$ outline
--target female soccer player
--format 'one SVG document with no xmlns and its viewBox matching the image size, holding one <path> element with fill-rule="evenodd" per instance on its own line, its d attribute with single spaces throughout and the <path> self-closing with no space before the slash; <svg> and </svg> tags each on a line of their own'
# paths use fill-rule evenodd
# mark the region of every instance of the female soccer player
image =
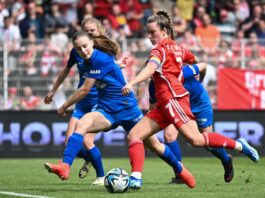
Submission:
<svg viewBox="0 0 265 198">
<path fill-rule="evenodd" d="M 67 108 L 87 95 L 94 84 L 97 88 L 99 98 L 97 107 L 95 111 L 85 114 L 76 124 L 75 132 L 70 136 L 65 149 L 64 152 L 63 162 L 58 164 L 45 163 L 45 168 L 57 175 L 62 179 L 65 180 L 69 178 L 70 167 L 72 164 L 75 157 L 82 146 L 84 139 L 84 135 L 88 133 L 95 133 L 115 128 L 120 124 L 126 131 L 130 131 L 133 126 L 142 118 L 142 114 L 137 105 L 137 100 L 132 92 L 124 97 L 121 92 L 122 87 L 126 84 L 120 68 L 116 63 L 115 58 L 118 52 L 118 46 L 104 36 L 94 37 L 92 40 L 86 32 L 82 31 L 76 33 L 73 38 L 73 43 L 77 52 L 85 61 L 90 67 L 84 67 L 84 78 L 86 78 L 82 86 L 58 109 L 58 113 L 63 116 Z M 194 178 L 177 160 L 169 149 L 158 141 L 154 136 L 145 140 L 146 144 L 150 150 L 154 151 L 178 173 L 181 178 L 184 173 L 190 177 Z M 90 144 L 93 144 L 94 139 L 86 140 L 85 145 L 89 148 Z M 134 188 L 133 177 L 131 180 L 131 187 Z"/>
<path fill-rule="evenodd" d="M 182 64 L 188 62 L 188 63 L 193 62 L 195 58 L 194 55 L 187 50 L 177 45 L 173 37 L 173 32 L 171 20 L 167 12 L 163 11 L 159 11 L 158 13 L 150 17 L 147 22 L 147 31 L 149 38 L 153 45 L 155 45 L 151 52 L 147 65 L 139 74 L 122 89 L 123 94 L 126 95 L 130 93 L 133 86 L 153 76 L 153 78 L 156 89 L 155 95 L 157 100 L 157 107 L 146 114 L 142 120 L 131 130 L 128 136 L 130 162 L 132 166 L 132 173 L 139 182 L 138 187 L 141 188 L 141 177 L 140 177 L 144 160 L 144 151 L 143 140 L 148 137 L 156 133 L 160 130 L 172 124 L 181 132 L 189 143 L 196 147 L 222 147 L 237 150 L 245 154 L 255 162 L 259 161 L 259 156 L 256 150 L 248 144 L 243 138 L 236 141 L 216 133 L 211 133 L 205 132 L 201 134 L 199 131 L 190 108 L 189 97 L 189 93 L 186 91 L 181 82 L 182 74 Z M 186 181 L 191 185 L 195 184 L 194 178 L 186 176 Z"/>
<path fill-rule="evenodd" d="M 70 136 L 73 132 L 75 128 L 77 121 L 86 113 L 90 112 L 94 110 L 98 102 L 98 94 L 96 88 L 93 86 L 87 96 L 78 102 L 76 104 L 75 108 L 71 117 L 69 121 L 67 130 L 66 135 L 65 144 L 66 144 Z M 70 53 L 70 56 L 68 60 L 67 65 L 60 73 L 56 81 L 51 90 L 44 99 L 45 104 L 49 104 L 52 100 L 55 93 L 58 88 L 67 77 L 72 67 L 76 64 L 79 72 L 79 78 L 80 80 L 78 86 L 79 88 L 84 82 L 85 78 L 83 78 L 84 72 L 85 62 L 83 58 L 78 55 L 77 51 L 73 48 Z M 90 161 L 91 155 L 95 155 L 95 158 L 98 159 L 97 162 L 92 161 L 92 164 L 96 171 L 97 179 L 91 184 L 96 185 L 104 185 L 104 170 L 101 158 L 101 154 L 98 148 L 94 145 L 92 150 L 88 150 L 83 146 L 78 153 L 78 157 L 83 158 L 85 161 L 84 165 L 81 168 L 79 172 L 79 177 L 83 178 L 87 176 L 91 163 Z M 93 36 L 105 35 L 104 29 L 101 23 L 96 18 L 90 17 L 91 18 L 86 18 L 82 21 L 81 26 L 84 31 Z M 94 138 L 95 134 L 90 134 L 84 137 L 89 139 Z"/>
<path fill-rule="evenodd" d="M 204 63 L 199 63 L 192 65 L 184 65 L 182 69 L 183 76 L 184 82 L 184 87 L 190 94 L 190 103 L 192 112 L 195 116 L 198 127 L 201 133 L 206 132 L 213 132 L 212 122 L 213 124 L 213 111 L 210 99 L 207 92 L 200 82 L 201 80 L 200 72 L 205 74 L 207 65 Z M 232 160 L 232 156 L 228 154 L 224 148 L 207 148 L 213 155 L 220 159 L 224 168 L 224 180 L 230 183 L 233 178 L 234 174 Z M 181 153 L 178 144 L 176 140 L 178 134 L 174 125 L 170 125 L 170 126 L 164 129 L 164 135 L 165 143 L 171 150 L 174 154 L 178 161 L 181 161 Z M 152 80 L 149 85 L 149 99 L 152 109 L 156 103 L 154 82 Z M 172 179 L 172 183 L 179 183 L 177 176 Z"/>
</svg>

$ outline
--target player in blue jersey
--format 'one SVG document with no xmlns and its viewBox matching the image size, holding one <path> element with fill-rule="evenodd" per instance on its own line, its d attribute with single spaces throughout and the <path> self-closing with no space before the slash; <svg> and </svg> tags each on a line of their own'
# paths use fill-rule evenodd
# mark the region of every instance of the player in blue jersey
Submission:
<svg viewBox="0 0 265 198">
<path fill-rule="evenodd" d="M 184 85 L 185 89 L 189 91 L 190 95 L 190 103 L 192 112 L 195 116 L 198 127 L 201 133 L 206 132 L 213 132 L 212 122 L 213 124 L 213 111 L 210 99 L 207 92 L 200 82 L 199 83 L 200 78 L 199 74 L 201 72 L 205 73 L 206 69 L 206 63 L 199 63 L 197 64 L 184 66 L 182 70 L 183 74 L 184 81 Z M 224 178 L 226 182 L 230 182 L 233 178 L 234 174 L 231 155 L 227 154 L 226 150 L 223 148 L 207 148 L 211 153 L 221 160 L 223 166 L 225 171 Z M 165 141 L 167 145 L 172 151 L 178 160 L 181 161 L 181 153 L 178 144 L 176 140 L 177 136 L 176 128 L 172 125 L 171 125 L 165 129 L 164 136 Z M 155 94 L 155 88 L 152 80 L 149 85 L 149 91 L 150 97 L 149 99 L 151 108 L 155 105 L 156 101 Z M 172 183 L 176 183 L 177 177 L 172 178 Z"/>
<path fill-rule="evenodd" d="M 115 58 L 118 50 L 116 44 L 115 44 L 104 36 L 94 37 L 92 40 L 89 35 L 83 31 L 76 33 L 73 38 L 73 42 L 76 50 L 81 57 L 84 58 L 89 67 L 85 67 L 85 72 L 83 77 L 86 78 L 82 86 L 58 109 L 58 113 L 63 116 L 68 107 L 74 104 L 87 95 L 94 84 L 97 88 L 99 98 L 97 107 L 95 111 L 85 114 L 76 124 L 75 132 L 70 136 L 65 149 L 64 152 L 63 162 L 58 164 L 45 163 L 45 167 L 48 171 L 58 175 L 61 179 L 65 180 L 69 178 L 70 167 L 72 163 L 83 143 L 85 134 L 96 133 L 100 131 L 104 131 L 114 128 L 121 124 L 126 131 L 130 131 L 131 129 L 143 116 L 137 105 L 137 100 L 132 92 L 126 96 L 122 96 L 121 88 L 126 84 L 120 68 L 116 63 Z M 169 149 L 165 145 L 160 143 L 154 136 L 145 140 L 146 146 L 157 154 L 174 169 L 177 173 L 181 174 L 185 169 L 185 174 L 191 174 L 177 160 Z M 88 149 L 94 144 L 94 139 L 88 140 L 85 144 Z M 90 161 L 98 161 L 91 156 Z M 134 177 L 132 174 L 131 178 L 131 182 L 133 182 Z"/>
<path fill-rule="evenodd" d="M 77 65 L 79 76 L 80 82 L 79 80 L 78 89 L 82 85 L 85 79 L 83 76 L 85 71 L 84 66 L 85 68 L 85 62 L 83 58 L 78 55 L 77 51 L 73 48 L 70 53 L 69 59 L 68 60 L 67 65 L 60 73 L 55 83 L 52 88 L 44 99 L 45 104 L 49 104 L 52 100 L 55 93 L 58 88 L 66 78 L 68 76 L 71 69 L 74 65 Z M 76 104 L 75 108 L 71 117 L 69 121 L 67 130 L 66 135 L 65 143 L 67 143 L 68 139 L 73 132 L 77 122 L 85 113 L 93 111 L 97 105 L 98 101 L 97 91 L 95 87 L 92 87 L 90 91 L 87 96 L 78 102 Z M 86 18 L 81 22 L 82 29 L 93 36 L 105 35 L 104 29 L 101 23 L 96 18 L 90 17 L 91 18 Z M 101 155 L 99 149 L 95 145 L 92 153 L 83 147 L 79 150 L 78 157 L 82 158 L 86 161 L 79 172 L 79 177 L 83 178 L 87 176 L 91 163 L 88 156 L 91 155 L 96 155 L 96 158 L 101 159 Z M 95 185 L 104 185 L 104 170 L 103 165 L 101 160 L 98 160 L 97 164 L 93 164 L 94 169 L 95 167 L 97 178 L 92 184 Z M 90 136 L 95 136 L 95 134 L 90 134 L 84 137 L 90 139 L 95 137 L 87 137 Z"/>
</svg>

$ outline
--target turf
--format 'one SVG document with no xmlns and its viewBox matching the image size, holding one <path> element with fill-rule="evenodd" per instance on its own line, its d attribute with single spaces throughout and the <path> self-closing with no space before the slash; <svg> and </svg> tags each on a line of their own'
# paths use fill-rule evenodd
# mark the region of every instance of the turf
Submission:
<svg viewBox="0 0 265 198">
<path fill-rule="evenodd" d="M 192 197 L 201 198 L 241 198 L 250 197 L 260 198 L 265 197 L 265 158 L 261 158 L 259 163 L 252 163 L 249 159 L 242 157 L 235 157 L 234 161 L 235 177 L 231 183 L 225 183 L 223 177 L 223 169 L 220 162 L 213 158 L 184 158 L 183 162 L 189 170 L 193 173 L 196 178 L 197 185 L 195 189 L 189 189 L 186 185 L 167 184 L 172 176 L 172 172 L 170 168 L 158 158 L 146 158 L 143 177 L 143 186 L 141 190 L 137 191 L 130 190 L 123 194 L 109 194 L 103 186 L 90 186 L 95 178 L 95 173 L 93 169 L 87 178 L 83 179 L 78 179 L 78 171 L 82 164 L 82 160 L 76 160 L 71 170 L 71 178 L 67 181 L 62 181 L 56 176 L 52 174 L 48 174 L 43 165 L 45 161 L 56 162 L 56 159 L 0 159 L 0 191 L 5 191 L 50 197 L 67 198 L 97 198 L 101 197 L 138 198 L 162 198 L 167 197 L 188 198 Z M 129 172 L 130 168 L 128 158 L 116 159 L 106 158 L 103 160 L 106 170 L 117 167 L 121 167 Z M 4 195 L 0 195 L 0 197 L 15 197 Z"/>
</svg>

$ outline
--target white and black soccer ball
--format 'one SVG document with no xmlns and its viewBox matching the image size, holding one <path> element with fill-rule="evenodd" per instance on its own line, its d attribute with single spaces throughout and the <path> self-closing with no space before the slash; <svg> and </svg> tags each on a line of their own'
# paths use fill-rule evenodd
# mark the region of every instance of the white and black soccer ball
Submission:
<svg viewBox="0 0 265 198">
<path fill-rule="evenodd" d="M 126 171 L 120 168 L 115 168 L 108 171 L 108 172 L 105 177 L 104 182 L 104 184 L 107 190 L 111 193 L 122 193 L 127 191 L 129 187 L 130 177 Z"/>
</svg>

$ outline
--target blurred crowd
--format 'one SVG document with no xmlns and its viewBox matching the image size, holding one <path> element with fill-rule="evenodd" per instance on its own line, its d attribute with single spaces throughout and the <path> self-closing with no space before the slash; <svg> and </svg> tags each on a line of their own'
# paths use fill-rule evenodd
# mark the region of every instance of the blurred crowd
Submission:
<svg viewBox="0 0 265 198">
<path fill-rule="evenodd" d="M 208 71 L 204 83 L 214 101 L 214 90 L 211 89 L 211 85 L 216 83 L 216 72 L 219 67 L 226 67 L 260 69 L 265 69 L 265 0 L 233 0 L 229 1 L 197 0 L 163 0 L 158 1 L 150 0 L 0 0 L 0 58 L 0 76 L 6 75 L 8 80 L 8 97 L 4 107 L 3 96 L 4 88 L 2 80 L 0 84 L 0 107 L 17 110 L 22 109 L 28 110 L 33 109 L 53 109 L 58 107 L 72 92 L 77 87 L 78 77 L 77 73 L 74 69 L 56 95 L 53 106 L 44 106 L 42 100 L 50 88 L 61 68 L 66 66 L 70 51 L 73 47 L 71 40 L 73 33 L 81 29 L 80 24 L 84 18 L 93 16 L 100 19 L 106 30 L 107 36 L 119 43 L 123 52 L 122 56 L 128 57 L 129 61 L 128 66 L 124 70 L 124 74 L 128 80 L 134 77 L 142 68 L 146 59 L 151 46 L 146 35 L 144 25 L 148 17 L 160 9 L 166 9 L 171 15 L 176 41 L 193 52 L 203 61 L 208 63 Z M 143 110 L 148 108 L 148 98 L 147 85 L 143 83 L 135 89 L 140 106 Z"/>
</svg>

